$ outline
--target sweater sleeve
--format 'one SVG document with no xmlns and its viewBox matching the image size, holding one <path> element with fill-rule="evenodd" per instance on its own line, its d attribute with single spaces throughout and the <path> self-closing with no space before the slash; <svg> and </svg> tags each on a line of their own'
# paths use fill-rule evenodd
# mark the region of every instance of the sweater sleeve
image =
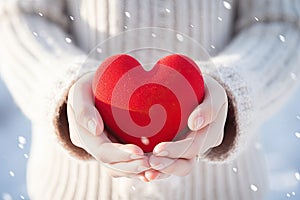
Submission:
<svg viewBox="0 0 300 200">
<path fill-rule="evenodd" d="M 271 0 L 242 0 L 237 8 L 238 12 L 237 29 L 237 34 L 229 45 L 220 54 L 213 58 L 217 70 L 211 73 L 224 87 L 228 93 L 229 101 L 229 107 L 228 118 L 225 127 L 224 139 L 220 146 L 213 149 L 208 155 L 209 160 L 226 160 L 235 157 L 240 151 L 245 149 L 252 139 L 258 125 L 278 108 L 287 98 L 296 84 L 300 71 L 299 65 L 300 59 L 300 33 L 299 29 L 300 1 Z"/>
<path fill-rule="evenodd" d="M 5 82 L 16 102 L 24 113 L 29 118 L 35 123 L 45 123 L 45 126 L 50 127 L 55 132 L 59 142 L 74 154 L 79 154 L 83 157 L 88 157 L 85 151 L 72 145 L 69 138 L 65 104 L 69 88 L 80 76 L 90 70 L 90 66 L 84 66 L 86 55 L 73 44 L 72 37 L 64 31 L 67 26 L 67 19 L 63 12 L 63 1 L 57 0 L 39 0 L 35 1 L 9 1 L 2 4 L 0 13 L 1 17 L 0 23 L 1 35 L 0 39 L 1 43 L 0 54 L 0 58 L 1 62 L 0 69 L 1 76 Z"/>
</svg>

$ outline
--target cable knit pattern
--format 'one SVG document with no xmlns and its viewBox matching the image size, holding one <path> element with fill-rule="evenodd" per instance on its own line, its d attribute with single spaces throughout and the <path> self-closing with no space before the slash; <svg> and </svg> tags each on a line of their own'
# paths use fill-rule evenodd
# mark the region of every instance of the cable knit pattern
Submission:
<svg viewBox="0 0 300 200">
<path fill-rule="evenodd" d="M 188 1 L 174 0 L 88 0 L 46 0 L 24 1 L 11 0 L 4 3 L 0 1 L 0 39 L 1 43 L 0 54 L 0 72 L 15 100 L 22 110 L 33 122 L 32 148 L 28 166 L 28 185 L 30 197 L 34 199 L 191 199 L 261 199 L 267 186 L 264 170 L 264 165 L 256 145 L 256 129 L 259 123 L 273 112 L 288 96 L 286 90 L 293 87 L 300 72 L 298 65 L 300 57 L 300 19 L 300 1 L 284 0 L 192 0 Z M 206 72 L 221 83 L 227 92 L 230 104 L 225 130 L 225 136 L 221 145 L 212 149 L 208 155 L 196 164 L 190 175 L 183 177 L 171 177 L 165 180 L 146 183 L 127 178 L 113 179 L 106 173 L 106 169 L 94 160 L 82 149 L 76 147 L 70 142 L 66 112 L 66 105 L 68 90 L 75 81 L 85 73 L 94 69 L 97 63 L 91 63 L 84 65 L 87 54 L 100 42 L 123 31 L 142 27 L 159 27 L 173 29 L 191 37 L 201 44 L 210 54 L 218 70 Z M 104 51 L 110 53 L 116 48 L 120 49 L 134 45 L 125 40 L 121 43 L 108 45 Z M 163 39 L 174 49 L 178 48 L 173 43 L 174 38 L 164 35 Z M 197 50 L 184 45 L 188 53 L 195 54 Z M 251 190 L 251 185 L 257 186 L 257 191 Z M 137 43 L 141 42 L 137 36 Z"/>
</svg>

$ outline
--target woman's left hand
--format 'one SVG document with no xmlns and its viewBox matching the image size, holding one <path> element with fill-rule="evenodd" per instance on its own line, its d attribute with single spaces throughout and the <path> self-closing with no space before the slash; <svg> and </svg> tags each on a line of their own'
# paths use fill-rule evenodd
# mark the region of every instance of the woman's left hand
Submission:
<svg viewBox="0 0 300 200">
<path fill-rule="evenodd" d="M 196 107 L 189 117 L 188 122 L 188 126 L 190 130 L 185 138 L 181 140 L 172 142 L 164 142 L 157 144 L 153 151 L 153 155 L 150 156 L 149 161 L 152 169 L 145 172 L 145 176 L 149 180 L 159 179 L 167 177 L 170 175 L 185 176 L 191 171 L 196 160 L 196 158 L 201 158 L 212 148 L 218 146 L 222 141 L 224 133 L 224 127 L 226 119 L 228 106 L 227 96 L 224 88 L 214 79 L 208 76 L 204 76 L 205 82 L 205 97 L 202 103 Z"/>
</svg>

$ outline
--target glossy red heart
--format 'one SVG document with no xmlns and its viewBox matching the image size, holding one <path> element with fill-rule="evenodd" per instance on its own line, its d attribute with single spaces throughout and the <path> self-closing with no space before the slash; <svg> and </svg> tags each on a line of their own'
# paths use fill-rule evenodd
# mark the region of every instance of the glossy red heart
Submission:
<svg viewBox="0 0 300 200">
<path fill-rule="evenodd" d="M 201 71 L 194 61 L 183 55 L 175 54 L 167 56 L 159 60 L 150 71 L 146 71 L 136 59 L 126 54 L 122 54 L 109 57 L 100 65 L 96 72 L 93 82 L 93 92 L 95 96 L 95 105 L 103 118 L 106 128 L 124 143 L 130 143 L 138 145 L 146 152 L 151 152 L 158 143 L 165 141 L 170 141 L 187 131 L 187 120 L 190 114 L 197 105 L 202 102 L 204 95 L 204 83 Z"/>
</svg>

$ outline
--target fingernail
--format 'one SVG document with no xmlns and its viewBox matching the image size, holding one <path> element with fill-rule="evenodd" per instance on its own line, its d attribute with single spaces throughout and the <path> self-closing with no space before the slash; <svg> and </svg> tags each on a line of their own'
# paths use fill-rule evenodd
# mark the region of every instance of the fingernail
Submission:
<svg viewBox="0 0 300 200">
<path fill-rule="evenodd" d="M 143 155 L 132 154 L 131 156 L 130 154 L 130 158 L 133 159 L 140 159 L 144 157 Z"/>
<path fill-rule="evenodd" d="M 155 154 L 157 156 L 168 156 L 169 154 L 169 152 L 167 151 L 162 151 Z"/>
<path fill-rule="evenodd" d="M 145 171 L 149 169 L 149 168 L 142 166 L 138 166 L 137 170 L 139 173 Z"/>
<path fill-rule="evenodd" d="M 199 117 L 195 119 L 194 124 L 194 128 L 197 130 L 199 130 L 203 124 L 204 120 L 204 118 L 203 117 Z"/>
<path fill-rule="evenodd" d="M 96 132 L 97 126 L 97 125 L 95 121 L 96 120 L 91 119 L 89 121 L 88 119 L 87 126 L 88 130 L 93 134 L 96 135 L 97 131 Z"/>
</svg>

